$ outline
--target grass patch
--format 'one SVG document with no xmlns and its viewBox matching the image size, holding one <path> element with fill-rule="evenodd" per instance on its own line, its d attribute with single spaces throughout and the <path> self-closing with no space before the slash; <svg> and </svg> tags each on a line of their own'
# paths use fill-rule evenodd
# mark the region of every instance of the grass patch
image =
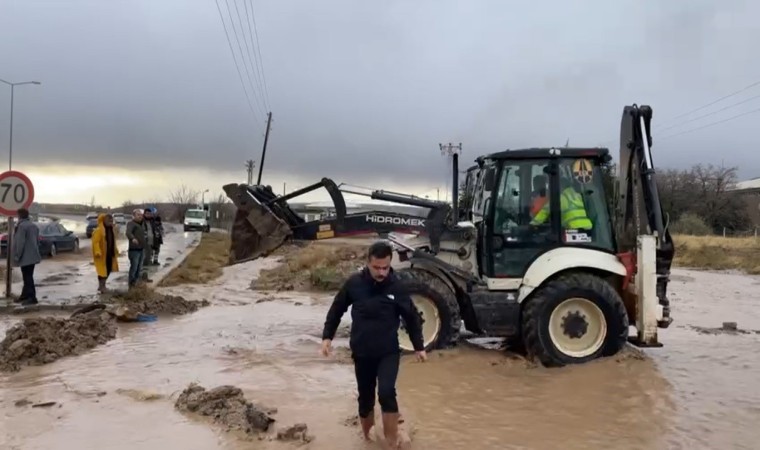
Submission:
<svg viewBox="0 0 760 450">
<path fill-rule="evenodd" d="M 675 262 L 677 266 L 701 269 L 722 270 L 740 270 L 750 274 L 760 274 L 760 238 L 749 237 L 739 238 L 712 236 L 702 236 L 676 235 L 673 238 L 676 248 Z"/>
<path fill-rule="evenodd" d="M 292 245 L 280 249 L 274 254 L 284 256 L 284 263 L 274 269 L 262 270 L 258 278 L 252 284 L 253 289 L 284 291 L 292 290 L 305 291 L 333 291 L 338 290 L 347 277 L 362 266 L 367 248 L 366 244 L 317 242 L 310 243 L 303 247 Z"/>
<path fill-rule="evenodd" d="M 203 233 L 199 243 L 178 267 L 174 268 L 159 284 L 159 286 L 174 286 L 184 284 L 203 284 L 222 276 L 223 268 L 227 265 L 230 251 L 230 238 L 228 233 L 224 232 Z"/>
</svg>

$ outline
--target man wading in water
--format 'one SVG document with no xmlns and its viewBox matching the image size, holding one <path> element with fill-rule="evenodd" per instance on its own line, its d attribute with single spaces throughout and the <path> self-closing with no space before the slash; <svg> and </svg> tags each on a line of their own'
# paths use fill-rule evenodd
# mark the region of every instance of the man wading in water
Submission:
<svg viewBox="0 0 760 450">
<path fill-rule="evenodd" d="M 358 392 L 359 416 L 365 439 L 370 441 L 369 434 L 374 422 L 375 388 L 378 387 L 378 397 L 382 412 L 383 427 L 386 440 L 394 448 L 399 448 L 398 428 L 399 417 L 395 386 L 398 373 L 401 353 L 398 340 L 399 318 L 403 318 L 418 360 L 422 362 L 428 359 L 424 350 L 420 319 L 409 295 L 404 291 L 391 267 L 393 249 L 390 244 L 380 241 L 369 247 L 367 265 L 347 280 L 337 294 L 327 315 L 324 327 L 321 353 L 327 357 L 331 351 L 331 343 L 344 313 L 352 305 L 350 345 L 354 362 Z"/>
</svg>

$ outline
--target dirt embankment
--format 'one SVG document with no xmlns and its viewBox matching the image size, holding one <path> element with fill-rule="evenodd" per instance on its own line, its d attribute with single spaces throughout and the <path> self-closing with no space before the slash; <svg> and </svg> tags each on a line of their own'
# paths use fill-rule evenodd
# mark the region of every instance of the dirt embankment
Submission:
<svg viewBox="0 0 760 450">
<path fill-rule="evenodd" d="M 359 269 L 363 264 L 367 245 L 350 243 L 320 242 L 316 241 L 303 245 L 290 244 L 282 247 L 273 253 L 273 256 L 282 256 L 284 260 L 282 264 L 274 269 L 262 270 L 258 278 L 251 283 L 252 288 L 258 290 L 289 291 L 333 291 L 338 289 L 349 275 Z"/>
<path fill-rule="evenodd" d="M 105 301 L 116 305 L 128 307 L 130 311 L 137 313 L 150 314 L 166 314 L 179 315 L 191 313 L 196 311 L 201 307 L 207 306 L 210 304 L 207 300 L 197 301 L 187 300 L 181 296 L 177 296 L 162 294 L 152 289 L 143 286 L 131 290 L 125 293 L 118 293 Z"/>
<path fill-rule="evenodd" d="M 677 235 L 672 237 L 676 247 L 675 264 L 681 267 L 700 269 L 723 270 L 740 270 L 750 274 L 760 274 L 760 238 L 749 237 L 745 238 L 737 238 L 713 236 L 699 236 Z"/>
<path fill-rule="evenodd" d="M 44 365 L 63 357 L 81 354 L 116 337 L 117 328 L 116 319 L 109 313 L 102 311 L 93 311 L 68 318 L 45 317 L 41 318 L 28 318 L 15 325 L 7 331 L 5 339 L 0 344 L 0 371 L 19 371 L 23 366 Z"/>
<path fill-rule="evenodd" d="M 226 431 L 236 431 L 263 439 L 267 437 L 264 433 L 268 432 L 276 420 L 272 417 L 278 410 L 257 405 L 246 399 L 241 389 L 237 387 L 228 385 L 219 386 L 209 390 L 195 383 L 191 383 L 179 396 L 175 403 L 175 408 L 180 411 L 194 413 L 211 419 L 215 424 L 225 427 Z M 296 425 L 279 429 L 275 439 L 289 441 L 309 442 L 314 438 L 308 434 L 308 427 L 304 424 L 296 424 Z"/>
<path fill-rule="evenodd" d="M 158 286 L 174 286 L 184 284 L 204 284 L 221 276 L 224 268 L 228 263 L 230 248 L 230 238 L 228 233 L 224 232 L 203 233 L 199 243 L 179 266 L 175 268 L 160 282 Z"/>
</svg>

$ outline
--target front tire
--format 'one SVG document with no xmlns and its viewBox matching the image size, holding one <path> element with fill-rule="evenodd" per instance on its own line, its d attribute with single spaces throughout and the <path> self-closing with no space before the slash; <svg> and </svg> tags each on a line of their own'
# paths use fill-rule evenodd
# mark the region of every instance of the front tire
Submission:
<svg viewBox="0 0 760 450">
<path fill-rule="evenodd" d="M 575 273 L 561 276 L 540 288 L 524 307 L 522 317 L 523 342 L 528 355 L 540 361 L 544 366 L 553 367 L 582 363 L 604 356 L 612 356 L 622 349 L 627 342 L 629 325 L 627 313 L 621 297 L 610 284 L 600 277 L 585 273 Z"/>
<path fill-rule="evenodd" d="M 460 335 L 461 321 L 459 308 L 455 293 L 439 278 L 429 271 L 414 268 L 400 269 L 397 273 L 404 287 L 411 298 L 421 318 L 423 339 L 425 351 L 430 351 L 456 345 Z M 407 353 L 415 351 L 405 327 L 403 323 L 399 330 L 399 343 L 402 350 Z"/>
<path fill-rule="evenodd" d="M 51 258 L 56 256 L 57 254 L 57 248 L 55 244 L 51 244 L 50 248 L 49 255 Z"/>
</svg>

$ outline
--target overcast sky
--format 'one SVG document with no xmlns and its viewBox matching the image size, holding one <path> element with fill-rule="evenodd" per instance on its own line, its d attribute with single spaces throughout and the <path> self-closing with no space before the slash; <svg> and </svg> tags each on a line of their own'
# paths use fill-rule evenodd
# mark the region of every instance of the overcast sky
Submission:
<svg viewBox="0 0 760 450">
<path fill-rule="evenodd" d="M 99 191 L 115 202 L 178 180 L 219 191 L 221 184 L 245 180 L 244 160 L 259 159 L 267 104 L 275 117 L 264 172 L 265 184 L 305 184 L 325 176 L 362 185 L 419 191 L 444 185 L 446 164 L 438 149 L 438 142 L 462 142 L 464 166 L 477 155 L 507 148 L 560 145 L 617 145 L 621 109 L 628 103 L 650 104 L 654 108 L 655 162 L 660 167 L 683 167 L 698 162 L 741 166 L 741 178 L 760 176 L 759 137 L 753 131 L 760 114 L 752 114 L 692 132 L 674 135 L 760 108 L 760 97 L 698 120 L 689 120 L 760 94 L 760 85 L 690 116 L 671 119 L 760 80 L 760 63 L 752 46 L 760 41 L 760 2 L 687 0 L 662 2 L 622 1 L 374 1 L 252 0 L 269 103 L 263 104 L 260 91 L 251 94 L 255 116 L 249 108 L 214 0 L 4 0 L 0 6 L 0 78 L 12 81 L 40 80 L 43 85 L 16 87 L 14 142 L 14 168 L 36 173 L 107 173 L 113 169 L 162 179 L 156 186 L 120 184 Z M 244 25 L 240 29 L 234 0 L 219 0 L 237 57 L 241 57 L 227 10 L 228 1 L 244 53 L 248 56 L 241 32 L 247 32 L 246 0 L 236 0 Z M 0 84 L 0 162 L 7 158 L 9 87 Z M 239 60 L 247 84 L 246 64 Z"/>
</svg>

